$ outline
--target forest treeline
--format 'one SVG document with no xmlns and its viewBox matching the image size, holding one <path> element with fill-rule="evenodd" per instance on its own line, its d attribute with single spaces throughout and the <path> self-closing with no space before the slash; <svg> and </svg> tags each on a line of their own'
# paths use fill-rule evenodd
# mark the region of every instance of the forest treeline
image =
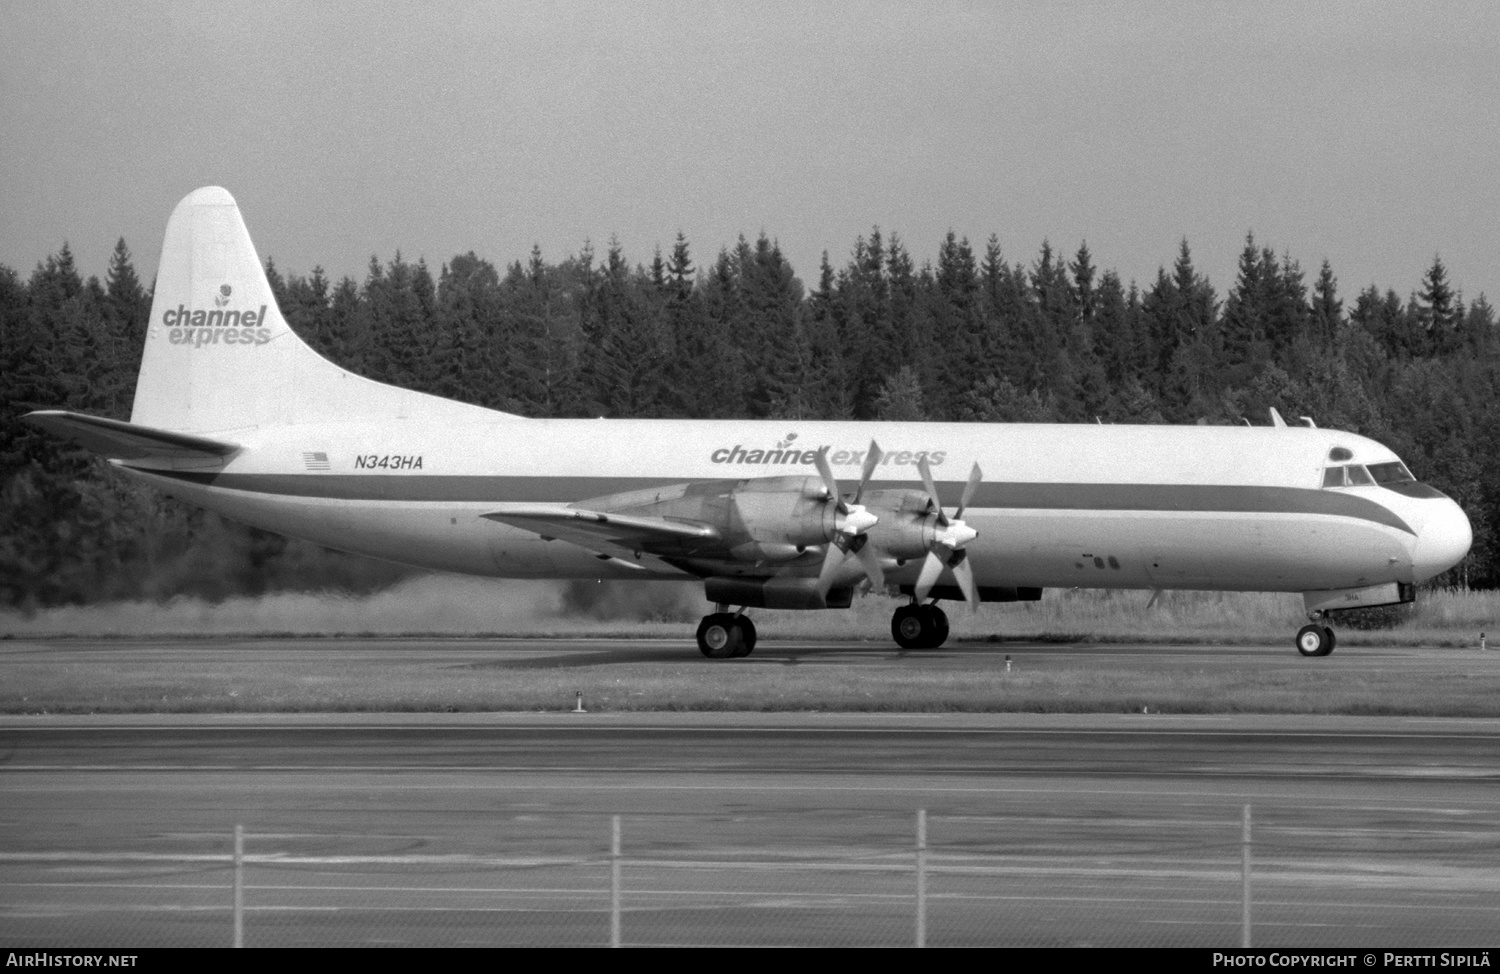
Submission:
<svg viewBox="0 0 1500 974">
<path fill-rule="evenodd" d="M 1466 303 L 1436 258 L 1407 297 L 1373 285 L 1347 298 L 1327 261 L 1310 278 L 1297 261 L 1247 236 L 1233 284 L 1223 296 L 1196 270 L 1188 244 L 1145 286 L 1100 269 L 1085 243 L 1069 258 L 1044 243 L 1034 260 L 1009 261 L 993 236 L 980 249 L 951 234 L 920 264 L 898 237 L 875 229 L 836 268 L 825 253 L 813 287 L 804 284 L 771 238 L 742 239 L 699 264 L 683 236 L 647 264 L 630 264 L 617 243 L 549 263 L 538 250 L 502 269 L 470 251 L 433 270 L 423 261 L 371 259 L 364 281 L 284 274 L 268 259 L 266 272 L 287 320 L 314 348 L 349 370 L 392 383 L 526 416 L 566 416 L 1266 424 L 1269 409 L 1373 437 L 1392 447 L 1418 476 L 1459 500 L 1475 527 L 1473 552 L 1439 583 L 1478 588 L 1500 584 L 1494 525 L 1500 517 L 1500 356 L 1494 311 L 1483 295 Z M 43 260 L 26 279 L 0 264 L 0 362 L 4 376 L 0 432 L 0 602 L 13 607 L 190 594 L 213 598 L 287 588 L 369 590 L 399 579 L 405 571 L 229 523 L 111 475 L 103 462 L 17 421 L 31 408 L 63 408 L 128 419 L 151 297 L 121 239 L 103 280 L 81 278 L 67 247 Z"/>
</svg>

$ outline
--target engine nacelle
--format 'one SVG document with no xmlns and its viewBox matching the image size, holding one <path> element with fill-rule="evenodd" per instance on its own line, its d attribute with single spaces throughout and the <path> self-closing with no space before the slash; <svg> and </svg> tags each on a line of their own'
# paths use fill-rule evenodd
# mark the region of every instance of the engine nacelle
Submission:
<svg viewBox="0 0 1500 974">
<path fill-rule="evenodd" d="M 800 549 L 824 545 L 835 535 L 837 513 L 820 479 L 808 477 L 778 477 L 748 480 L 735 485 L 729 495 L 730 524 L 722 525 L 728 538 L 744 534 L 752 542 L 769 550 Z"/>
<path fill-rule="evenodd" d="M 938 520 L 924 491 L 896 489 L 867 492 L 862 499 L 866 507 L 880 519 L 868 532 L 870 541 L 882 556 L 902 560 L 924 557 L 935 540 Z"/>
<path fill-rule="evenodd" d="M 585 505 L 616 513 L 668 518 L 710 524 L 717 528 L 727 551 L 740 560 L 782 562 L 800 557 L 807 548 L 824 546 L 835 534 L 838 514 L 820 477 L 782 476 L 727 482 L 691 483 L 635 491 L 589 500 Z"/>
<path fill-rule="evenodd" d="M 784 609 L 803 609 L 848 608 L 852 602 L 852 588 L 846 586 L 831 588 L 826 595 L 819 592 L 816 578 L 778 577 L 769 579 L 714 577 L 705 580 L 705 596 L 711 602 L 757 608 Z"/>
</svg>

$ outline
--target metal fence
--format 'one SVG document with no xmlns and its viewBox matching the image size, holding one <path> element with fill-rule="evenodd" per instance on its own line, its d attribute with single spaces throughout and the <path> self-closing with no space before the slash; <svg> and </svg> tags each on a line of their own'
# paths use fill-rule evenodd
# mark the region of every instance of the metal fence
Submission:
<svg viewBox="0 0 1500 974">
<path fill-rule="evenodd" d="M 1090 814 L 1039 824 L 1024 817 L 870 813 L 703 815 L 513 816 L 495 833 L 494 854 L 426 849 L 420 835 L 338 836 L 246 831 L 182 840 L 195 848 L 172 850 L 43 850 L 0 852 L 0 941 L 30 946 L 573 945 L 956 945 L 1247 946 L 1492 945 L 1500 920 L 1500 835 L 1454 823 L 1423 833 L 1255 814 L 1247 804 L 1238 815 L 1165 821 Z"/>
</svg>

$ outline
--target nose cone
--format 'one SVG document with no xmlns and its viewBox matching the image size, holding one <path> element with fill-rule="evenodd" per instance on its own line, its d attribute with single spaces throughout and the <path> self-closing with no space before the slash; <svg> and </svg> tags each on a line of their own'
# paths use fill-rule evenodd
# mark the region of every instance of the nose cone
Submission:
<svg viewBox="0 0 1500 974">
<path fill-rule="evenodd" d="M 1446 497 L 1431 500 L 1433 508 L 1424 521 L 1413 546 L 1412 557 L 1414 582 L 1422 582 L 1451 568 L 1465 557 L 1472 543 L 1472 529 L 1468 518 L 1456 503 Z"/>
</svg>

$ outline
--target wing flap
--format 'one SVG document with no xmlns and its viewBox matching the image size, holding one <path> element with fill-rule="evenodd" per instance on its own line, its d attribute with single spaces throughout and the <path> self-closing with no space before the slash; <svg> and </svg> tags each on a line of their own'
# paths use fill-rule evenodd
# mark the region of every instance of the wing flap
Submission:
<svg viewBox="0 0 1500 974">
<path fill-rule="evenodd" d="M 580 534 L 621 547 L 656 551 L 662 548 L 678 549 L 717 542 L 722 538 L 717 528 L 704 523 L 655 517 L 611 513 L 551 504 L 511 504 L 481 517 L 547 535 L 560 536 Z"/>
<path fill-rule="evenodd" d="M 74 442 L 95 453 L 111 459 L 134 460 L 147 458 L 220 460 L 238 451 L 240 445 L 203 437 L 157 429 L 117 420 L 60 410 L 42 410 L 29 413 L 20 418 L 25 421 Z"/>
</svg>

